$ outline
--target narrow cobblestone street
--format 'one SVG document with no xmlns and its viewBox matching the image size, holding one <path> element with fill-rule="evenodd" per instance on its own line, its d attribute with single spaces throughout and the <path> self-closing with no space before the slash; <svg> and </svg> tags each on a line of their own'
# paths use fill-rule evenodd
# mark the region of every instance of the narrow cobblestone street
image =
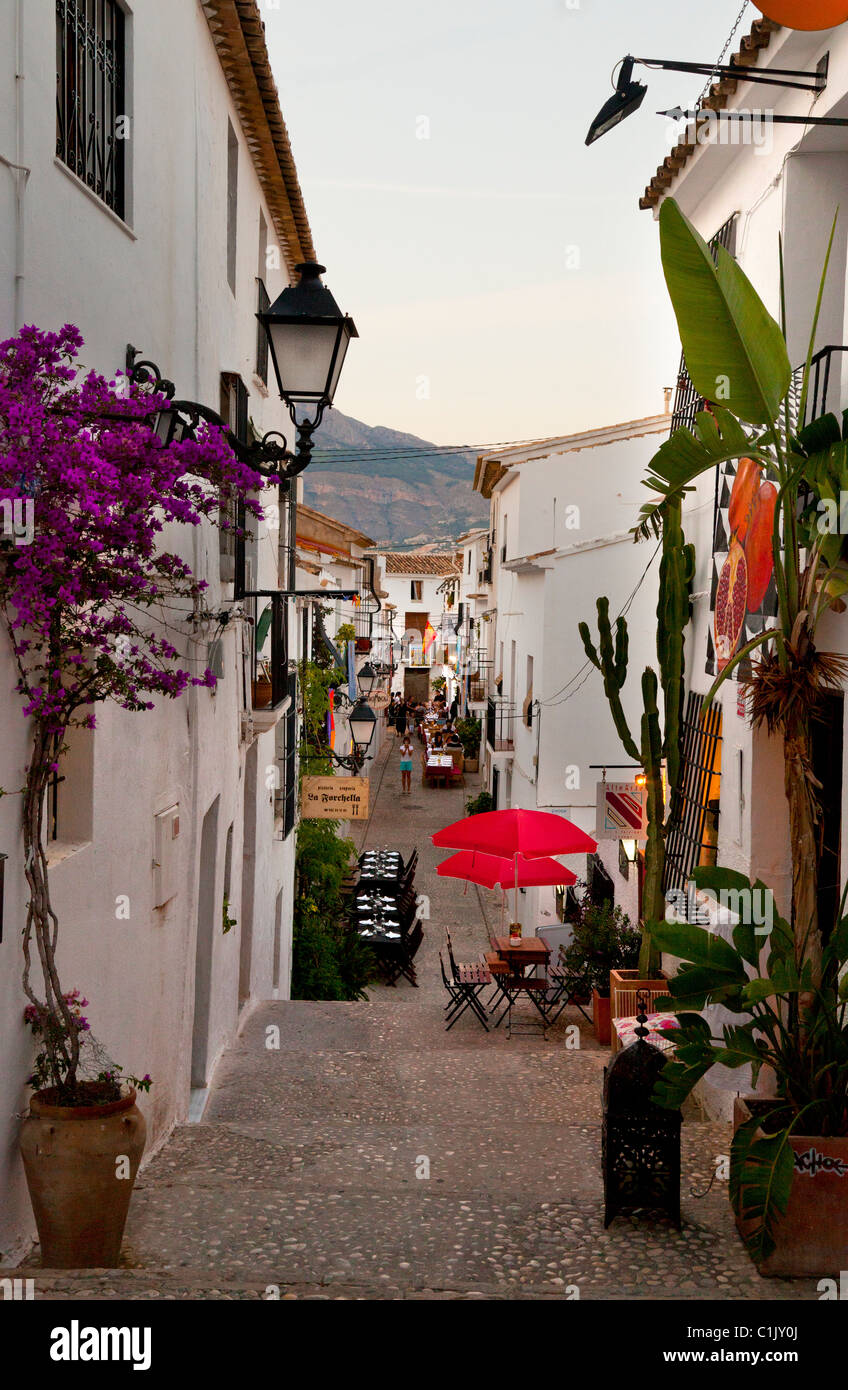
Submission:
<svg viewBox="0 0 848 1390">
<path fill-rule="evenodd" d="M 273 1285 L 281 1298 L 565 1298 L 601 1299 L 815 1299 L 815 1281 L 760 1280 L 735 1234 L 724 1182 L 711 1182 L 715 1156 L 729 1150 L 729 1127 L 700 1121 L 694 1108 L 683 1126 L 682 1233 L 660 1218 L 618 1219 L 604 1232 L 600 1165 L 602 1073 L 607 1057 L 576 1010 L 568 1009 L 544 1042 L 539 1029 L 506 1037 L 505 1027 L 487 1036 L 469 1014 L 445 1034 L 438 957 L 444 923 L 450 925 L 459 959 L 477 959 L 487 945 L 483 911 L 496 912 L 495 896 L 436 876 L 431 831 L 461 815 L 467 791 L 425 789 L 414 779 L 411 797 L 402 797 L 393 735 L 373 772 L 373 818 L 357 837 L 359 847 L 389 844 L 421 852 L 416 886 L 430 899 L 430 917 L 417 963 L 420 987 L 374 988 L 368 1003 L 268 1002 L 257 1008 L 220 1065 L 202 1123 L 182 1126 L 142 1173 L 133 1199 L 122 1270 L 35 1275 L 38 1298 L 258 1298 Z M 566 1027 L 580 1025 L 580 1049 L 565 1048 Z M 266 1029 L 280 1027 L 279 1051 L 266 1048 Z"/>
</svg>

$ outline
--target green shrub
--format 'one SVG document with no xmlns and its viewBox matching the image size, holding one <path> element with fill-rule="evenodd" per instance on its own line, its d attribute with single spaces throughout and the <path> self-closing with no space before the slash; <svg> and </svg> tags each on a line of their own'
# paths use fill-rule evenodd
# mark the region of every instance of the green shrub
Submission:
<svg viewBox="0 0 848 1390">
<path fill-rule="evenodd" d="M 493 799 L 490 793 L 484 790 L 475 798 L 469 798 L 465 804 L 466 815 L 473 815 L 491 811 L 495 809 Z"/>
<path fill-rule="evenodd" d="M 609 903 L 595 904 L 585 895 L 572 921 L 574 938 L 566 950 L 566 960 L 569 967 L 605 998 L 610 992 L 609 974 L 612 969 L 632 969 L 638 966 L 641 941 L 641 933 L 631 925 L 629 918 L 619 906 Z"/>
</svg>

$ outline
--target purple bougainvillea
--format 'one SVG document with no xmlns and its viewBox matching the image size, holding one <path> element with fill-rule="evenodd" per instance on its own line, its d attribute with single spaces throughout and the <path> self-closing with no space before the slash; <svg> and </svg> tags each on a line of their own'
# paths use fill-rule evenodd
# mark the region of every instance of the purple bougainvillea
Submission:
<svg viewBox="0 0 848 1390">
<path fill-rule="evenodd" d="M 45 791 L 68 727 L 94 727 L 96 703 L 109 699 L 131 712 L 152 709 L 157 698 L 177 698 L 190 685 L 215 686 L 213 672 L 194 668 L 187 653 L 190 614 L 200 606 L 205 585 L 169 546 L 176 542 L 175 526 L 227 525 L 221 495 L 243 497 L 247 512 L 261 516 L 261 507 L 249 496 L 262 486 L 261 476 L 235 459 L 222 429 L 204 425 L 195 440 L 163 446 L 153 428 L 154 413 L 168 403 L 148 387 L 80 371 L 77 358 L 84 341 L 76 328 L 68 324 L 55 334 L 27 326 L 0 347 L 0 608 L 16 659 L 23 714 L 32 721 L 32 748 L 23 791 L 26 870 L 30 893 L 24 939 L 24 988 L 32 1007 L 45 1015 L 44 1037 L 55 1035 L 46 1016 L 64 1026 L 64 1041 L 50 1061 L 53 1081 L 66 1097 L 74 1090 L 78 1057 L 78 1035 L 56 973 L 54 950 L 56 918 L 50 903 L 43 831 Z M 36 997 L 30 979 L 30 953 L 34 934 L 43 968 L 45 999 Z M 31 528 L 8 521 L 31 517 Z"/>
</svg>

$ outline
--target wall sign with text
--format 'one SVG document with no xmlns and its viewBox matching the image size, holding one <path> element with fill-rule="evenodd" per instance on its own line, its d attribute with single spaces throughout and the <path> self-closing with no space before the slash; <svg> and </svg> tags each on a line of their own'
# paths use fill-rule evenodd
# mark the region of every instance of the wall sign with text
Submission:
<svg viewBox="0 0 848 1390">
<path fill-rule="evenodd" d="M 599 782 L 597 786 L 596 821 L 595 838 L 599 840 L 620 840 L 624 839 L 643 840 L 647 838 L 647 788 L 628 782 Z"/>
<path fill-rule="evenodd" d="M 368 820 L 369 784 L 367 779 L 354 777 L 314 776 L 303 778 L 301 793 L 301 816 L 306 819 L 351 820 Z"/>
</svg>

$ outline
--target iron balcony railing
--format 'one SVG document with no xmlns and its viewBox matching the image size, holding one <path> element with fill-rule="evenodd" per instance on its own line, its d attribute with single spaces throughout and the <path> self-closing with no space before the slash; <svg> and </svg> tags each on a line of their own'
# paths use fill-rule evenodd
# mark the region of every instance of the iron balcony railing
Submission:
<svg viewBox="0 0 848 1390">
<path fill-rule="evenodd" d="M 253 620 L 253 631 L 251 670 L 252 705 L 254 709 L 277 709 L 289 692 L 287 609 L 285 595 L 275 593 L 269 598 L 257 600 L 257 596 L 247 596 L 246 605 L 248 614 Z M 265 616 L 270 608 L 270 624 Z"/>
<path fill-rule="evenodd" d="M 487 743 L 491 751 L 512 751 L 514 744 L 513 730 L 515 714 L 515 707 L 511 702 L 497 698 L 489 697 L 487 703 L 486 733 Z"/>
<path fill-rule="evenodd" d="M 843 398 L 842 370 L 846 360 L 843 354 L 848 353 L 848 345 L 829 345 L 822 349 L 812 358 L 808 392 L 803 421 L 799 417 L 805 363 L 798 366 L 793 373 L 792 383 L 790 387 L 790 410 L 793 428 L 798 429 L 827 413 L 841 414 Z"/>
</svg>

